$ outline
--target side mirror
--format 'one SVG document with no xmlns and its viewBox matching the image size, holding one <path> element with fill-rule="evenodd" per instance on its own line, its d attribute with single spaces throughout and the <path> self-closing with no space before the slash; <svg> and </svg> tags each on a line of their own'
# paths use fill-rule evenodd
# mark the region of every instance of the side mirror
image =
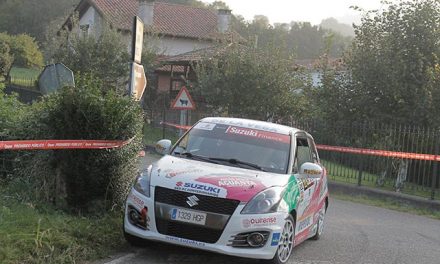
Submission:
<svg viewBox="0 0 440 264">
<path fill-rule="evenodd" d="M 319 178 L 322 176 L 323 172 L 323 168 L 319 165 L 313 163 L 307 162 L 303 164 L 302 164 L 299 172 L 302 176 L 310 178 Z"/>
<path fill-rule="evenodd" d="M 163 139 L 163 140 L 158 141 L 155 146 L 155 148 L 156 152 L 160 154 L 160 155 L 164 155 L 168 154 L 172 145 L 171 141 L 167 139 Z"/>
</svg>

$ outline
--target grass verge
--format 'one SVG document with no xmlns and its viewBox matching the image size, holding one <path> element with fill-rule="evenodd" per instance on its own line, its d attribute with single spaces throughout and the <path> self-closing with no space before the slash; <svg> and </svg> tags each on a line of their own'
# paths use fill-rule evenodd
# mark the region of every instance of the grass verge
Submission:
<svg viewBox="0 0 440 264">
<path fill-rule="evenodd" d="M 327 168 L 329 177 L 332 180 L 336 182 L 355 184 L 358 184 L 358 180 L 359 170 L 343 165 L 328 161 L 322 160 L 323 165 Z M 366 172 L 363 172 L 363 175 L 361 183 L 362 186 L 370 187 L 388 191 L 395 191 L 394 184 L 393 180 L 389 179 L 385 179 L 383 186 L 379 186 L 376 184 L 378 176 L 374 174 Z M 431 190 L 424 188 L 420 186 L 409 183 L 405 183 L 405 187 L 400 191 L 405 194 L 418 196 L 425 198 L 431 198 Z M 440 193 L 436 192 L 435 200 L 440 200 Z"/>
<path fill-rule="evenodd" d="M 363 195 L 353 196 L 340 193 L 331 193 L 331 197 L 341 200 L 350 201 L 352 202 L 384 208 L 402 212 L 405 212 L 418 215 L 426 216 L 431 218 L 440 220 L 440 211 L 432 211 L 432 210 L 416 208 L 416 207 L 401 203 L 392 199 L 388 199 L 384 200 Z"/>
<path fill-rule="evenodd" d="M 35 86 L 35 82 L 38 78 L 39 74 L 41 73 L 41 69 L 29 69 L 23 68 L 13 67 L 10 72 L 11 82 L 13 84 L 21 86 L 29 87 L 33 87 Z"/>
<path fill-rule="evenodd" d="M 70 215 L 47 206 L 39 207 L 29 203 L 24 204 L 7 195 L 5 191 L 0 190 L 0 263 L 4 264 L 27 263 L 31 264 L 38 263 L 76 263 L 88 260 L 95 260 L 104 257 L 124 245 L 121 224 L 121 214 L 113 212 L 94 217 L 83 217 Z"/>
</svg>

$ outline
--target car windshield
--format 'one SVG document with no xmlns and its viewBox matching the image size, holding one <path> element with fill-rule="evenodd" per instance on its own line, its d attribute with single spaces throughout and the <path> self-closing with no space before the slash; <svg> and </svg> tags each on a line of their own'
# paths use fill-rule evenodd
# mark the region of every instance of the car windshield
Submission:
<svg viewBox="0 0 440 264">
<path fill-rule="evenodd" d="M 290 150 L 290 136 L 288 135 L 254 129 L 221 124 L 217 124 L 200 122 L 178 142 L 177 146 L 172 150 L 172 155 L 186 158 L 232 166 L 249 169 L 265 171 L 283 174 L 287 173 Z"/>
</svg>

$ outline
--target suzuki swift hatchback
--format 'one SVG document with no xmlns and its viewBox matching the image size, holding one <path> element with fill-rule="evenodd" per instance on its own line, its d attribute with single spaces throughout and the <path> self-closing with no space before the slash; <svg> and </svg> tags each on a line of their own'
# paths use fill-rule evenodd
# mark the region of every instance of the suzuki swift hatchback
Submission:
<svg viewBox="0 0 440 264">
<path fill-rule="evenodd" d="M 308 133 L 294 128 L 265 122 L 241 119 L 225 118 L 206 118 L 195 124 L 173 147 L 168 139 L 159 141 L 155 149 L 165 156 L 141 172 L 127 197 L 124 220 L 124 232 L 128 242 L 135 243 L 141 240 L 159 241 L 236 256 L 259 259 L 267 259 L 274 263 L 286 263 L 292 254 L 293 248 L 308 238 L 318 239 L 323 232 L 324 218 L 328 204 L 328 192 L 326 171 L 321 165 L 313 139 Z"/>
</svg>

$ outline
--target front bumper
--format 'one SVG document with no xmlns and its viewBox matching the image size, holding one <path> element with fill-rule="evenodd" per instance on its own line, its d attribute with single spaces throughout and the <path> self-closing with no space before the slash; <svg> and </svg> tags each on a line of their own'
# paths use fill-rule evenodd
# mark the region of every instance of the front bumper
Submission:
<svg viewBox="0 0 440 264">
<path fill-rule="evenodd" d="M 125 232 L 140 238 L 168 243 L 220 253 L 234 256 L 258 259 L 272 259 L 277 249 L 279 235 L 283 229 L 285 219 L 287 215 L 284 213 L 277 213 L 257 215 L 241 215 L 244 204 L 238 205 L 234 212 L 230 217 L 225 226 L 218 240 L 214 243 L 208 243 L 172 236 L 166 235 L 159 233 L 156 223 L 157 204 L 154 201 L 154 192 L 152 187 L 151 198 L 146 197 L 132 189 L 127 199 L 124 217 L 124 228 Z M 246 247 L 233 247 L 231 242 L 236 235 L 249 232 L 264 232 L 269 234 L 266 243 L 261 247 L 256 248 Z M 145 229 L 140 228 L 129 222 L 128 215 L 129 208 L 135 208 L 139 211 L 147 207 L 147 224 Z"/>
</svg>

